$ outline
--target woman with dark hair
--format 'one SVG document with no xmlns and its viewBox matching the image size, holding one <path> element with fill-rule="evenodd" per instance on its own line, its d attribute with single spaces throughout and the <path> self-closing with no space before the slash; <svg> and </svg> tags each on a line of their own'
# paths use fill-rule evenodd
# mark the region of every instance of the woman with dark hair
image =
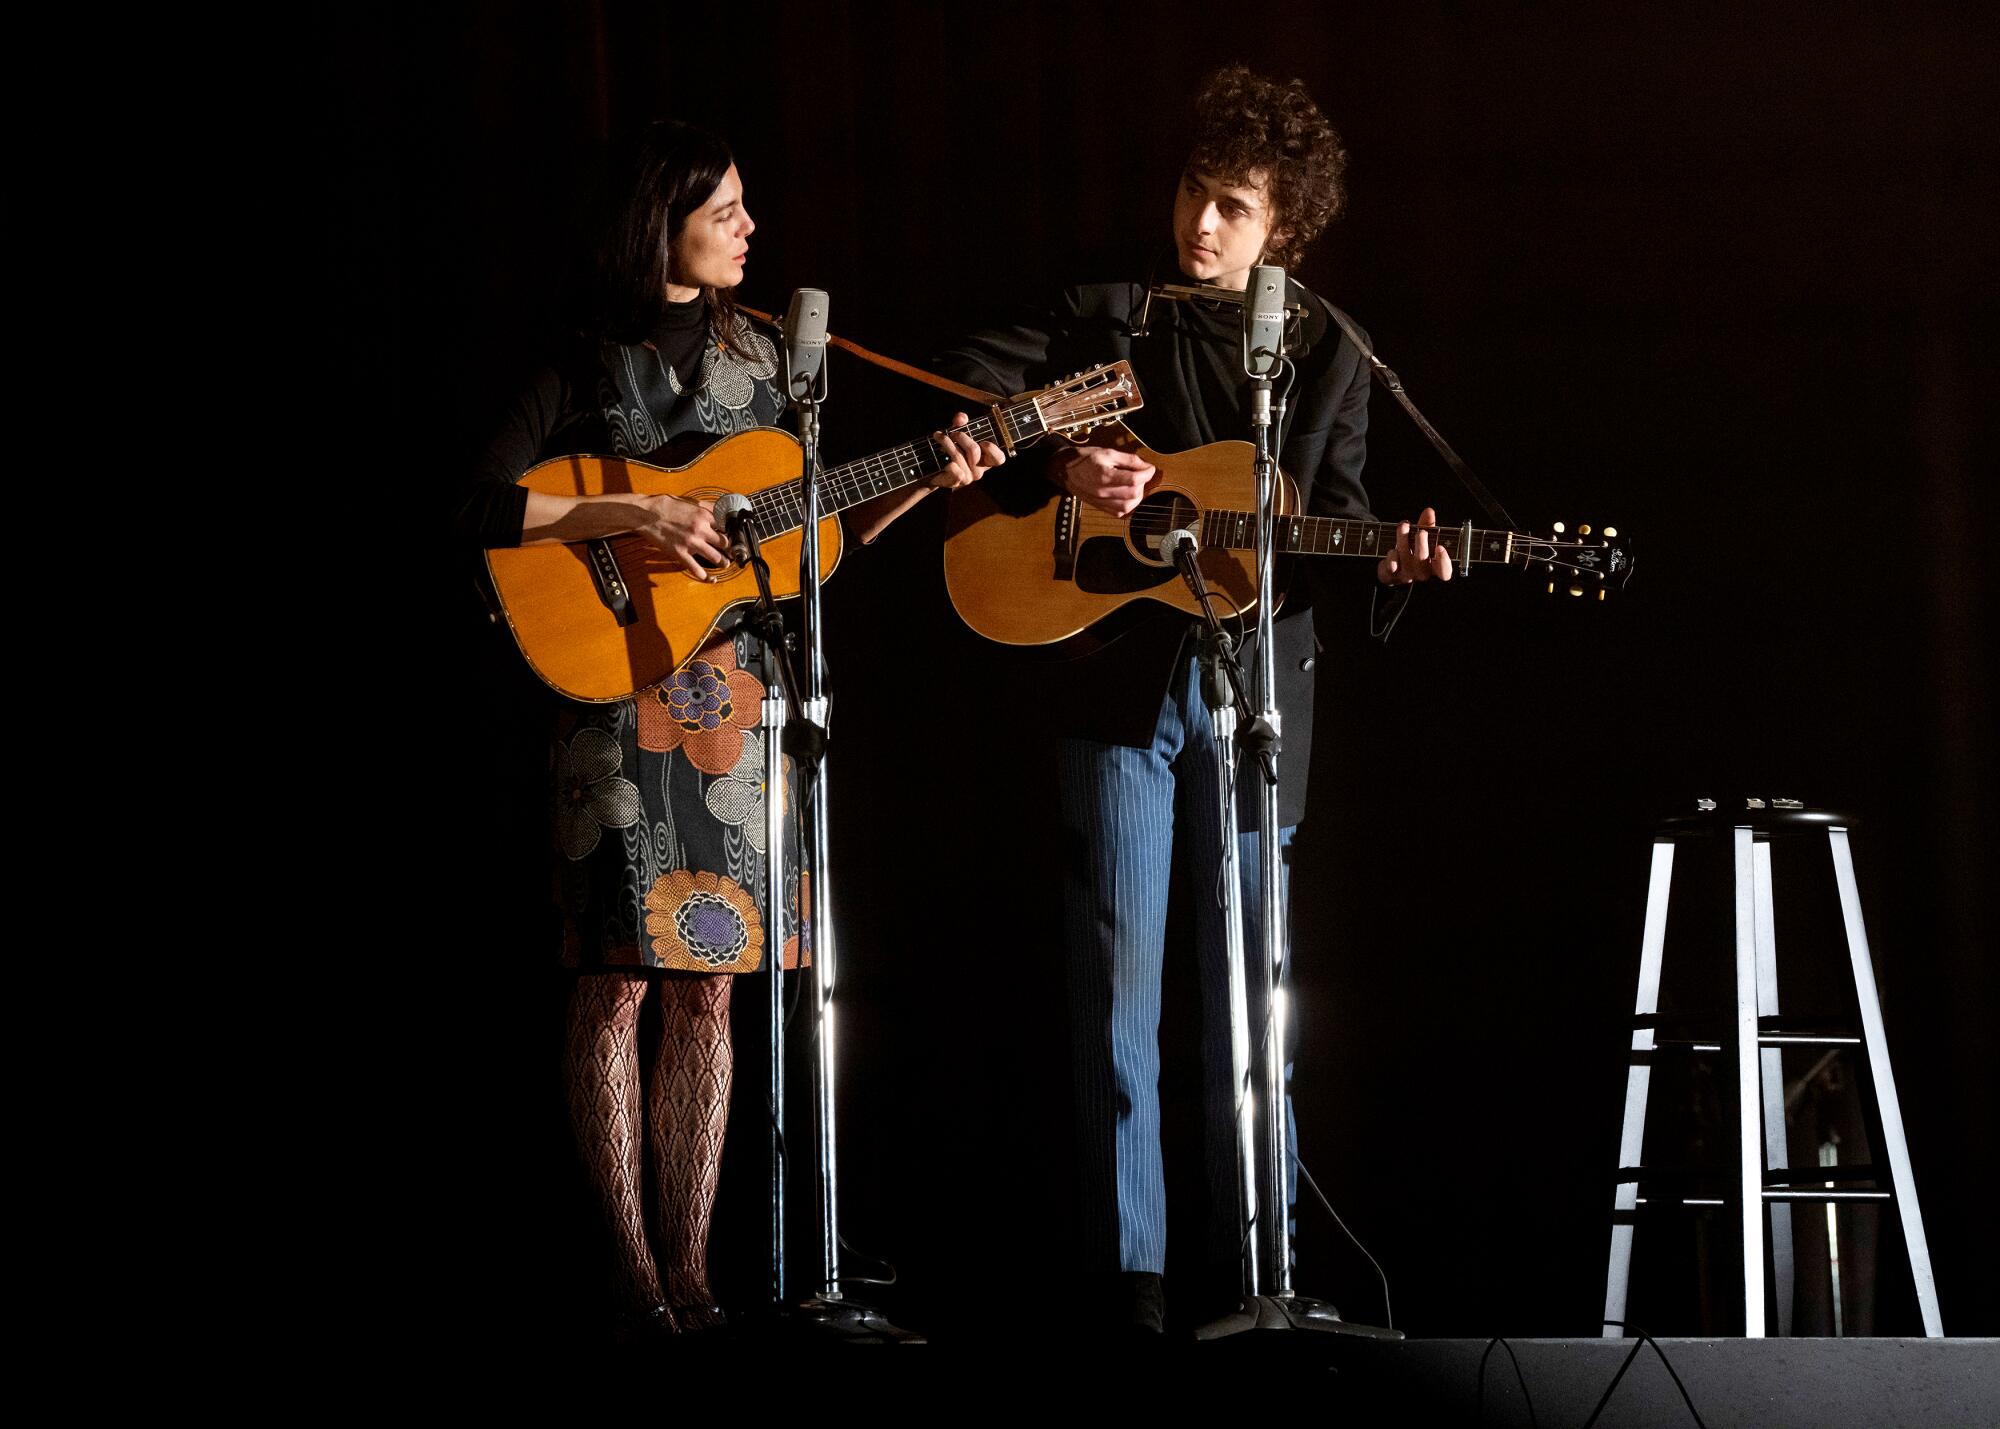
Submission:
<svg viewBox="0 0 2000 1429">
<path fill-rule="evenodd" d="M 764 692 L 763 647 L 728 621 L 674 676 L 610 705 L 560 702 L 553 749 L 555 853 L 565 963 L 578 971 L 567 1011 L 564 1074 L 576 1142 L 615 1245 L 614 1283 L 628 1333 L 669 1334 L 720 1325 L 705 1266 L 732 1075 L 728 1020 L 732 974 L 755 970 L 770 950 L 797 958 L 790 911 L 761 907 L 767 849 L 759 708 Z M 738 315 L 733 299 L 755 228 L 727 145 L 695 126 L 667 121 L 650 126 L 611 162 L 597 211 L 583 327 L 571 349 L 517 398 L 487 449 L 459 514 L 460 530 L 485 547 L 639 534 L 696 578 L 730 560 L 707 501 L 627 493 L 560 497 L 515 484 L 528 467 L 552 457 L 587 453 L 645 458 L 675 439 L 781 424 L 786 412 L 774 345 Z M 1004 456 L 956 431 L 934 437 L 953 457 L 931 486 L 964 486 Z M 648 1073 L 641 1070 L 640 1011 L 654 997 L 662 1030 Z M 642 1146 L 651 1145 L 656 1214 L 646 1215 Z"/>
</svg>

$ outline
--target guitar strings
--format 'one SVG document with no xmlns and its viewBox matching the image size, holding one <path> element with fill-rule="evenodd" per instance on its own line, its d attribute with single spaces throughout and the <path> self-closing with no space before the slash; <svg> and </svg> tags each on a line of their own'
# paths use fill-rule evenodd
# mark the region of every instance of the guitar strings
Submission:
<svg viewBox="0 0 2000 1429">
<path fill-rule="evenodd" d="M 927 436 L 886 452 L 873 454 L 825 471 L 822 475 L 823 487 L 831 496 L 827 515 L 946 469 L 953 457 Z M 761 539 L 781 534 L 804 524 L 803 477 L 759 491 L 750 498 Z M 1048 431 L 1023 431 L 1022 418 L 1038 411 L 1034 398 L 1002 405 L 997 423 L 990 414 L 969 422 L 961 429 L 977 441 L 1001 438 L 1006 430 L 1031 439 Z"/>
<path fill-rule="evenodd" d="M 1319 554 L 1386 554 L 1393 551 L 1399 523 L 1335 517 L 1282 514 L 1279 521 L 1313 524 L 1288 532 L 1292 544 L 1281 543 L 1286 553 Z M 1606 549 L 1579 542 L 1557 542 L 1498 529 L 1472 528 L 1473 554 L 1494 538 L 1503 544 L 1512 536 L 1512 551 L 1505 563 L 1545 564 L 1592 574 L 1596 568 L 1583 565 L 1565 554 Z M 1198 519 L 1205 535 L 1219 524 L 1248 525 L 1254 518 L 1254 512 L 1219 508 L 1194 508 L 1190 515 L 1178 517 L 1155 507 L 1142 507 L 1121 524 L 1137 538 L 1154 537 Z M 1435 526 L 1419 528 L 1432 534 L 1434 542 L 1450 551 L 1454 561 L 1465 562 L 1462 527 Z M 1104 512 L 1101 521 L 1091 521 L 1106 534 L 1120 534 L 1120 521 Z M 1318 538 L 1338 528 L 1342 536 L 1329 544 Z M 1371 548 L 1366 538 L 1371 530 L 1378 540 Z M 1251 549 L 1247 543 L 1235 549 Z"/>
<path fill-rule="evenodd" d="M 831 497 L 826 515 L 946 469 L 952 458 L 929 435 L 885 452 L 873 454 L 823 472 L 823 488 Z M 779 535 L 804 523 L 803 477 L 759 491 L 751 498 L 761 538 Z M 999 435 L 991 417 L 980 417 L 960 429 L 980 442 Z M 1033 402 L 1015 404 L 1003 411 L 1003 418 L 1018 431 L 1021 411 L 1033 411 Z"/>
</svg>

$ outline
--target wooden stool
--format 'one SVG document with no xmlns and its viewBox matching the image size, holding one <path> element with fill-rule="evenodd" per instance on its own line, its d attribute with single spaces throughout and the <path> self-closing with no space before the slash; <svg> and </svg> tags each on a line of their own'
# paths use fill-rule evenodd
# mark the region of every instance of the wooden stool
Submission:
<svg viewBox="0 0 2000 1429">
<path fill-rule="evenodd" d="M 1791 1202 L 1894 1201 L 1898 1211 L 1926 1337 L 1942 1336 L 1941 1319 L 1848 843 L 1849 817 L 1805 808 L 1796 801 L 1747 799 L 1734 811 L 1701 799 L 1698 813 L 1664 818 L 1656 828 L 1646 909 L 1606 1286 L 1603 1337 L 1623 1335 L 1636 1215 L 1642 1204 L 1728 1204 L 1724 1202 L 1639 1196 L 1642 1181 L 1652 1179 L 1641 1161 L 1652 1061 L 1661 1047 L 1703 1054 L 1734 1050 L 1739 1097 L 1739 1180 L 1734 1200 L 1740 1207 L 1747 1337 L 1766 1335 L 1764 1207 L 1771 1204 L 1771 1247 L 1780 1335 L 1790 1329 L 1793 1268 Z M 1860 1020 L 1859 1036 L 1808 1035 L 1789 1031 L 1779 1015 L 1770 848 L 1771 839 L 1823 834 L 1830 850 Z M 1719 836 L 1730 838 L 1734 854 L 1735 984 L 1733 1037 L 1727 1041 L 1661 1036 L 1657 1011 L 1674 856 L 1680 840 Z M 1828 1189 L 1828 1167 L 1788 1168 L 1782 1052 L 1788 1046 L 1857 1046 L 1864 1048 L 1888 1161 L 1889 1189 L 1874 1166 L 1839 1167 L 1841 1178 L 1873 1183 L 1865 1189 Z"/>
</svg>

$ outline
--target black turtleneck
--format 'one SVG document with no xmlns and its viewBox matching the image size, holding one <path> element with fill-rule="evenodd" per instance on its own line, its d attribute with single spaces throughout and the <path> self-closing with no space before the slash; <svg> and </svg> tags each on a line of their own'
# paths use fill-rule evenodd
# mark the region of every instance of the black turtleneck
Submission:
<svg viewBox="0 0 2000 1429">
<path fill-rule="evenodd" d="M 708 306 L 705 297 L 699 296 L 687 302 L 665 304 L 661 319 L 646 343 L 658 353 L 663 364 L 670 367 L 683 389 L 689 389 L 698 384 L 702 358 L 708 338 L 709 324 Z"/>
</svg>

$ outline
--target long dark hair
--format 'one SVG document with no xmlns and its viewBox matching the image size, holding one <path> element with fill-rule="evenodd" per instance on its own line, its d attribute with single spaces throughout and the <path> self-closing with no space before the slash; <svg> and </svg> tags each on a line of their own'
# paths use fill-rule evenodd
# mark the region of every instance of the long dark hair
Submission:
<svg viewBox="0 0 2000 1429">
<path fill-rule="evenodd" d="M 669 270 L 669 246 L 688 218 L 709 200 L 734 161 L 726 142 L 710 132 L 680 121 L 657 121 L 611 147 L 606 155 L 591 204 L 590 241 L 583 320 L 591 335 L 634 344 L 646 338 L 664 317 Z M 746 356 L 736 342 L 736 305 L 730 291 L 703 287 L 713 329 L 739 356 Z"/>
</svg>

